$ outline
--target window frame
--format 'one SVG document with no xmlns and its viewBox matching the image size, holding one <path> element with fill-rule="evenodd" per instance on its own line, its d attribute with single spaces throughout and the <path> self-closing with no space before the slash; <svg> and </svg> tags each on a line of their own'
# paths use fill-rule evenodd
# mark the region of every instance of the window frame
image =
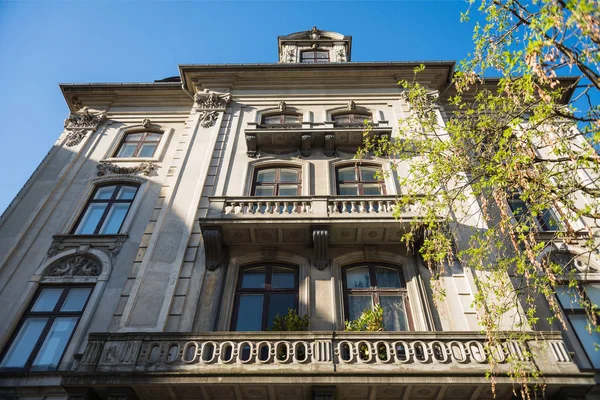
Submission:
<svg viewBox="0 0 600 400">
<path fill-rule="evenodd" d="M 260 116 L 260 122 L 259 127 L 269 129 L 276 129 L 282 127 L 292 128 L 295 127 L 301 127 L 304 118 L 302 114 L 295 112 L 283 112 L 273 113 L 271 112 Z M 279 117 L 279 123 L 265 123 L 265 118 L 271 118 L 273 117 Z M 287 117 L 294 117 L 298 118 L 298 121 L 290 122 L 286 122 L 285 119 Z"/>
<path fill-rule="evenodd" d="M 165 137 L 165 133 L 161 131 L 155 130 L 143 130 L 141 131 L 136 130 L 124 132 L 110 158 L 113 158 L 118 160 L 123 159 L 152 159 L 156 157 L 158 152 Z M 120 151 L 124 144 L 129 143 L 137 143 L 137 145 L 132 155 L 128 156 L 120 156 L 118 155 Z M 151 156 L 138 156 L 142 146 L 147 143 L 155 143 L 156 145 L 153 152 Z M 136 134 L 143 134 L 139 141 L 137 141 L 127 142 L 127 137 Z M 157 141 L 148 141 L 144 140 L 151 134 L 159 134 L 161 138 Z"/>
<path fill-rule="evenodd" d="M 135 203 L 140 191 L 141 184 L 137 182 L 123 181 L 106 181 L 93 187 L 84 205 L 81 209 L 78 216 L 68 234 L 79 235 L 102 235 L 104 234 L 98 233 L 104 224 L 113 204 L 124 203 L 128 203 L 129 207 L 116 233 L 109 233 L 105 235 L 113 235 L 120 234 L 123 227 Z M 91 204 L 95 203 L 108 203 L 102 215 L 95 228 L 93 233 L 76 233 Z M 125 186 L 135 187 L 136 191 L 133 199 L 117 200 L 116 197 L 118 195 L 120 188 Z M 115 186 L 115 188 L 110 199 L 94 199 L 94 197 L 100 189 L 109 186 Z"/>
<path fill-rule="evenodd" d="M 367 120 L 372 123 L 373 121 L 373 114 L 367 111 L 363 112 L 352 111 L 346 112 L 331 114 L 331 118 L 334 123 L 334 126 L 339 127 L 360 127 L 364 126 L 364 120 Z M 346 123 L 341 123 L 335 120 L 337 118 L 345 116 L 350 116 L 350 122 Z M 357 116 L 365 117 L 359 120 L 355 120 Z"/>
<path fill-rule="evenodd" d="M 302 50 L 300 53 L 300 63 L 313 64 L 317 64 L 326 63 L 330 62 L 331 58 L 330 50 L 322 49 L 305 49 L 307 50 Z M 321 58 L 317 57 L 317 53 L 327 53 L 327 58 Z M 309 53 L 313 53 L 313 57 L 307 58 L 303 57 L 305 56 L 303 55 Z M 310 62 L 304 60 L 313 60 Z M 325 61 L 316 61 L 318 60 L 327 60 Z"/>
<path fill-rule="evenodd" d="M 271 294 L 284 294 L 291 293 L 295 294 L 294 303 L 296 312 L 299 313 L 300 280 L 299 277 L 299 266 L 285 263 L 269 262 L 265 263 L 259 263 L 241 266 L 237 272 L 237 283 L 236 281 L 230 324 L 230 331 L 241 332 L 237 330 L 237 318 L 239 313 L 240 299 L 240 294 L 263 294 L 263 299 L 261 325 L 261 331 L 268 331 L 269 325 L 268 317 L 269 313 L 269 300 Z M 280 267 L 292 269 L 294 272 L 294 288 L 287 288 L 273 289 L 271 286 L 273 271 L 273 267 Z M 242 288 L 242 278 L 244 271 L 259 267 L 265 267 L 265 282 L 263 288 Z"/>
<path fill-rule="evenodd" d="M 513 193 L 511 197 L 507 199 L 508 207 L 514 219 L 518 222 L 521 217 L 517 213 L 518 208 L 513 208 L 513 202 L 521 202 L 524 206 L 524 210 L 522 214 L 531 216 L 534 222 L 536 231 L 539 232 L 559 232 L 565 229 L 564 223 L 561 219 L 558 212 L 556 212 L 555 207 L 544 209 L 544 212 L 535 216 L 531 214 L 529 202 L 525 201 L 520 197 L 520 193 Z M 555 220 L 557 226 L 549 226 L 546 228 L 547 225 L 543 218 L 546 213 L 551 213 L 551 218 Z"/>
<path fill-rule="evenodd" d="M 347 164 L 343 165 L 339 165 L 335 166 L 335 187 L 337 196 L 378 196 L 376 195 L 364 195 L 364 184 L 378 184 L 382 193 L 378 195 L 387 195 L 387 191 L 385 179 L 370 181 L 366 181 L 362 179 L 362 173 L 360 169 L 362 167 L 367 167 L 375 168 L 382 171 L 382 166 L 373 164 L 358 164 L 350 165 Z M 340 181 L 339 174 L 339 170 L 342 169 L 352 167 L 350 166 L 354 167 L 354 173 L 355 180 L 351 181 Z M 340 194 L 340 184 L 356 184 L 357 186 L 358 193 L 354 195 L 344 195 Z"/>
<path fill-rule="evenodd" d="M 59 368 L 81 321 L 85 314 L 88 305 L 94 294 L 95 284 L 78 283 L 68 284 L 47 284 L 45 283 L 38 286 L 26 309 L 22 314 L 19 322 L 14 329 L 9 339 L 0 354 L 0 363 L 4 360 L 15 340 L 21 331 L 22 327 L 29 318 L 44 317 L 48 318 L 44 327 L 30 353 L 24 366 L 20 368 L 14 368 L 0 367 L 0 371 L 29 371 L 34 372 L 57 371 Z M 61 317 L 77 317 L 77 321 L 72 330 L 60 356 L 55 369 L 35 370 L 31 371 L 32 366 L 42 347 L 55 320 Z M 90 289 L 85 302 L 80 311 L 76 312 L 60 312 L 60 309 L 64 304 L 70 290 L 76 288 L 88 288 Z M 44 289 L 62 289 L 63 291 L 57 301 L 53 310 L 49 312 L 33 311 L 32 310 Z"/>
<path fill-rule="evenodd" d="M 302 194 L 302 181 L 303 177 L 302 172 L 302 167 L 294 165 L 268 165 L 270 166 L 265 166 L 254 168 L 250 191 L 250 196 L 257 197 L 275 197 L 279 196 L 279 185 L 297 185 L 297 191 L 296 195 L 288 197 L 301 196 Z M 280 169 L 295 169 L 298 173 L 298 180 L 295 182 L 280 182 Z M 271 169 L 275 169 L 275 177 L 274 182 L 262 183 L 257 182 L 258 173 L 261 171 L 269 170 Z M 257 186 L 273 186 L 273 196 L 259 196 L 255 195 Z M 289 196 L 281 196 L 285 198 Z"/>
<path fill-rule="evenodd" d="M 408 285 L 404 273 L 403 267 L 387 263 L 381 262 L 367 261 L 346 265 L 341 268 L 341 274 L 343 301 L 343 321 L 349 321 L 350 314 L 349 309 L 349 294 L 357 293 L 362 295 L 369 294 L 372 300 L 373 306 L 380 304 L 379 296 L 382 294 L 400 294 L 403 298 L 409 330 L 407 332 L 415 332 L 415 323 L 412 313 Z M 382 267 L 396 270 L 399 274 L 402 286 L 401 288 L 380 288 L 372 284 L 377 282 L 375 270 L 376 267 Z M 357 267 L 368 267 L 369 271 L 369 277 L 371 285 L 369 288 L 348 288 L 346 270 Z"/>
</svg>

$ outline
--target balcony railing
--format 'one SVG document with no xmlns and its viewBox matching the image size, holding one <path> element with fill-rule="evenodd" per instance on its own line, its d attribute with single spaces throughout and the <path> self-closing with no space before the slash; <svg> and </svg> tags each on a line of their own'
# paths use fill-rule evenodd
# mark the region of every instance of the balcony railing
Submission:
<svg viewBox="0 0 600 400">
<path fill-rule="evenodd" d="M 225 374 L 234 374 L 243 371 L 254 373 L 283 374 L 309 370 L 313 373 L 330 374 L 378 370 L 382 374 L 414 373 L 423 374 L 484 373 L 489 368 L 488 361 L 491 357 L 501 368 L 511 360 L 522 362 L 534 361 L 542 370 L 548 364 L 552 373 L 569 373 L 578 372 L 577 367 L 573 364 L 560 335 L 556 333 L 541 333 L 536 340 L 520 343 L 506 339 L 490 350 L 486 349 L 484 336 L 477 333 L 465 332 L 359 332 L 211 332 L 213 333 L 179 334 L 166 333 L 152 334 L 127 333 L 117 334 L 91 334 L 87 347 L 77 367 L 77 371 L 180 372 L 199 372 Z"/>
</svg>

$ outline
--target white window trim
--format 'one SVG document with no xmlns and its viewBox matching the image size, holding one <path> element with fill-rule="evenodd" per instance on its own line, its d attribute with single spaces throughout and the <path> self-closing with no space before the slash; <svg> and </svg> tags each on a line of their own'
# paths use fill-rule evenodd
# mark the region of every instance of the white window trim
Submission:
<svg viewBox="0 0 600 400">
<path fill-rule="evenodd" d="M 310 181 L 309 176 L 311 163 L 305 160 L 288 158 L 282 156 L 278 157 L 263 157 L 259 160 L 251 161 L 248 164 L 246 179 L 246 184 L 244 188 L 244 196 L 251 196 L 254 176 L 256 170 L 259 169 L 273 167 L 283 167 L 288 166 L 301 168 L 302 174 L 302 178 L 301 182 L 302 188 L 302 192 L 300 196 L 310 196 Z"/>
<path fill-rule="evenodd" d="M 173 135 L 174 129 L 172 128 L 166 128 L 160 125 L 153 123 L 150 128 L 146 128 L 142 125 L 134 125 L 122 127 L 118 130 L 112 143 L 104 158 L 100 161 L 113 162 L 150 162 L 148 161 L 158 162 L 162 161 L 168 143 Z M 139 133 L 141 132 L 150 132 L 161 133 L 162 135 L 161 139 L 156 149 L 154 156 L 150 157 L 118 157 L 114 156 L 118 150 L 125 136 L 131 133 Z"/>
<path fill-rule="evenodd" d="M 354 166 L 355 164 L 376 165 L 380 167 L 386 176 L 384 178 L 384 182 L 386 186 L 386 196 L 391 195 L 396 195 L 400 194 L 398 191 L 396 174 L 395 173 L 390 162 L 386 160 L 371 158 L 366 158 L 362 160 L 355 160 L 344 158 L 329 160 L 329 167 L 327 170 L 327 178 L 329 183 L 328 187 L 329 191 L 328 195 L 333 196 L 337 196 L 337 182 L 336 169 L 340 167 L 349 166 Z"/>
</svg>

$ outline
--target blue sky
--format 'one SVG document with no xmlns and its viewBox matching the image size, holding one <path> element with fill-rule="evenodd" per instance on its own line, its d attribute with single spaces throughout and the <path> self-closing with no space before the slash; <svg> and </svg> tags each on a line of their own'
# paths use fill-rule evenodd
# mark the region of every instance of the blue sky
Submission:
<svg viewBox="0 0 600 400">
<path fill-rule="evenodd" d="M 152 2 L 132 1 L 31 1 L 9 2 L 0 0 L 0 134 L 0 170 L 4 179 L 0 196 L 0 213 L 5 209 L 49 150 L 61 132 L 68 110 L 58 86 L 59 83 L 108 82 L 147 82 L 177 75 L 177 65 L 191 63 L 252 63 L 277 61 L 277 36 L 308 29 L 312 26 L 353 36 L 352 61 L 458 60 L 466 56 L 471 47 L 472 25 L 459 22 L 459 13 L 468 7 L 464 1 L 429 1 L 351 2 L 281 1 L 277 2 L 191 1 Z"/>
</svg>

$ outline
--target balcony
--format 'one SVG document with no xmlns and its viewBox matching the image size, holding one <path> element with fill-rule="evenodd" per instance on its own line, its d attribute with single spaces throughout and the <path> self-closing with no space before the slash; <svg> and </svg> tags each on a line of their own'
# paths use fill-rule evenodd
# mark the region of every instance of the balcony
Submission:
<svg viewBox="0 0 600 400">
<path fill-rule="evenodd" d="M 484 374 L 489 370 L 488 357 L 497 361 L 497 395 L 510 394 L 511 382 L 504 374 L 509 370 L 509 358 L 527 365 L 536 365 L 544 376 L 550 393 L 559 389 L 561 385 L 593 385 L 593 374 L 580 373 L 576 365 L 572 362 L 559 333 L 540 332 L 535 339 L 522 344 L 505 339 L 488 353 L 485 348 L 485 336 L 471 332 L 211 332 L 207 333 L 151 333 L 91 334 L 87 346 L 74 372 L 65 377 L 65 386 L 92 385 L 97 388 L 105 386 L 141 385 L 134 391 L 141 393 L 154 381 L 166 389 L 164 399 L 173 398 L 168 394 L 178 392 L 178 388 L 196 386 L 198 393 L 211 392 L 212 388 L 230 388 L 241 393 L 279 384 L 294 390 L 306 386 L 324 384 L 335 387 L 340 391 L 365 389 L 383 387 L 404 392 L 412 388 L 422 394 L 427 387 L 436 393 L 449 388 L 478 394 L 467 398 L 486 398 L 490 385 Z M 371 398 L 403 398 L 376 395 Z M 218 394 L 204 397 L 219 400 Z"/>
</svg>

